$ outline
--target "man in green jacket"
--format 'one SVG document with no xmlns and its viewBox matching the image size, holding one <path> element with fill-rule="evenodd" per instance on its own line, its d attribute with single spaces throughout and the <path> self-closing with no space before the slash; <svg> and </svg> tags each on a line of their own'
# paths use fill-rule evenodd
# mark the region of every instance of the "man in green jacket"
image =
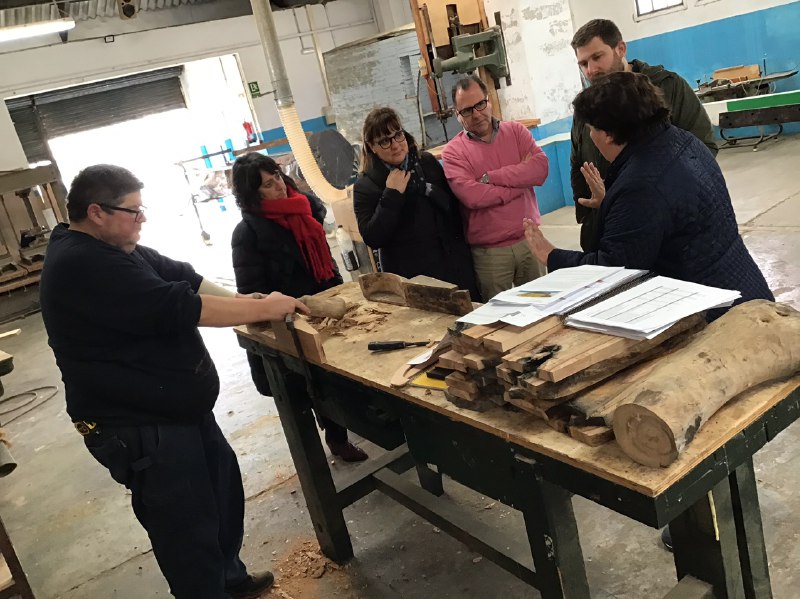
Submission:
<svg viewBox="0 0 800 599">
<path fill-rule="evenodd" d="M 709 117 L 690 85 L 682 77 L 660 65 L 652 66 L 639 60 L 626 61 L 627 46 L 618 27 L 610 20 L 596 19 L 587 23 L 576 32 L 571 42 L 581 71 L 590 84 L 599 78 L 612 72 L 629 71 L 645 74 L 655 86 L 661 89 L 671 112 L 672 124 L 694 134 L 716 155 L 717 150 Z M 598 210 L 578 203 L 579 198 L 589 199 L 592 194 L 581 170 L 584 163 L 593 163 L 604 179 L 609 166 L 590 138 L 588 125 L 575 118 L 571 129 L 571 183 L 576 209 L 576 219 L 581 225 L 581 247 L 587 252 L 596 250 L 595 222 Z"/>
</svg>

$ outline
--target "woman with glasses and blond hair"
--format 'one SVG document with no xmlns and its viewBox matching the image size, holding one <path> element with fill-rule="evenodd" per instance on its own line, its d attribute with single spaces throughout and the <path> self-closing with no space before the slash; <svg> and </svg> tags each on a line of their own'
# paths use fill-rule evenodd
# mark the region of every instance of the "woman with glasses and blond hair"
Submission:
<svg viewBox="0 0 800 599">
<path fill-rule="evenodd" d="M 442 166 L 431 154 L 419 151 L 413 137 L 403 129 L 397 114 L 391 107 L 373 109 L 367 116 L 364 124 L 361 172 L 354 188 L 354 208 L 360 232 L 366 244 L 379 251 L 382 270 L 409 278 L 419 275 L 425 275 L 457 285 L 462 289 L 468 290 L 475 301 L 480 300 L 475 280 L 471 253 L 465 239 L 458 202 L 448 186 Z"/>
<path fill-rule="evenodd" d="M 331 253 L 322 224 L 327 211 L 321 200 L 310 194 L 302 194 L 293 180 L 283 173 L 272 158 L 254 152 L 238 157 L 232 168 L 232 179 L 234 196 L 242 214 L 242 220 L 235 228 L 232 237 L 232 257 L 238 292 L 242 294 L 279 292 L 292 297 L 315 294 L 335 286 L 343 282 Z M 364 461 L 369 456 L 350 442 L 345 428 L 319 415 L 319 424 L 325 431 L 325 440 L 332 454 L 348 462 Z M 257 389 L 264 395 L 272 396 L 270 387 L 260 357 L 248 352 L 252 378 Z M 305 393 L 305 385 L 301 379 L 290 378 L 290 392 Z"/>
</svg>

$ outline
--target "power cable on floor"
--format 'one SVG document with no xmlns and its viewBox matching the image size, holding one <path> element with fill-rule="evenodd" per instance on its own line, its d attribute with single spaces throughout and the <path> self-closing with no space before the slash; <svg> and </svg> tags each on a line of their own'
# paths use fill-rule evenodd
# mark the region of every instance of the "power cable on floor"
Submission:
<svg viewBox="0 0 800 599">
<path fill-rule="evenodd" d="M 5 426 L 37 408 L 41 405 L 48 401 L 58 393 L 58 387 L 49 385 L 31 389 L 0 400 L 0 405 L 6 404 L 17 399 L 32 396 L 18 405 L 8 409 L 0 410 L 0 417 L 12 413 L 22 408 L 29 407 L 9 420 L 2 422 L 2 426 Z"/>
</svg>

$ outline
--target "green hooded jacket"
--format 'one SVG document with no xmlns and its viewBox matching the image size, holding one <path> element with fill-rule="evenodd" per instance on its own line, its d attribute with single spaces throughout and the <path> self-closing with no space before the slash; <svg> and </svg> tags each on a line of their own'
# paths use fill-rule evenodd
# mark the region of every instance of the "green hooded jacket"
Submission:
<svg viewBox="0 0 800 599">
<path fill-rule="evenodd" d="M 635 59 L 630 62 L 633 72 L 645 74 L 653 84 L 661 89 L 670 108 L 672 124 L 696 135 L 715 156 L 718 150 L 713 137 L 713 131 L 709 116 L 686 79 L 660 65 L 653 66 Z M 576 219 L 581 225 L 581 245 L 584 251 L 594 251 L 596 245 L 594 224 L 597 211 L 583 206 L 577 202 L 578 198 L 590 198 L 591 193 L 580 170 L 581 165 L 585 162 L 593 162 L 604 179 L 609 166 L 590 138 L 588 125 L 574 117 L 571 133 L 571 183 L 576 210 Z"/>
</svg>

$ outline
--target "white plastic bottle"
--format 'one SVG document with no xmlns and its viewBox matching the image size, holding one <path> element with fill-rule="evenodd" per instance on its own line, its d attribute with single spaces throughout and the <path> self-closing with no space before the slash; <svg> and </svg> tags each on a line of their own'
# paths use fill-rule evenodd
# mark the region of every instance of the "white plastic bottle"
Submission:
<svg viewBox="0 0 800 599">
<path fill-rule="evenodd" d="M 355 250 L 353 242 L 347 231 L 340 225 L 336 228 L 336 237 L 344 264 L 347 271 L 356 271 L 359 267 L 359 262 Z"/>
</svg>

